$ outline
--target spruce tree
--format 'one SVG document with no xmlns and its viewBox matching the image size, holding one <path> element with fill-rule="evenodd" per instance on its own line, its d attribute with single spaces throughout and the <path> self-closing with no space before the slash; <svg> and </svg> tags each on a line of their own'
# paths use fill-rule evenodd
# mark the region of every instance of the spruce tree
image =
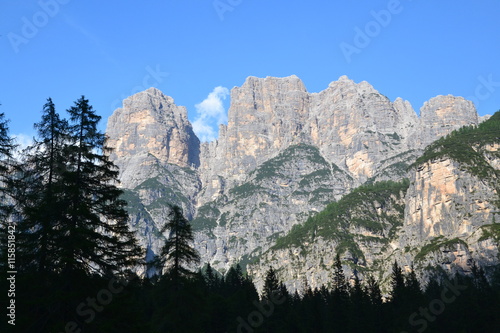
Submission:
<svg viewBox="0 0 500 333">
<path fill-rule="evenodd" d="M 6 220 L 8 215 L 10 211 L 11 205 L 7 203 L 8 191 L 7 183 L 10 176 L 11 169 L 13 162 L 13 151 L 15 147 L 13 140 L 9 135 L 8 121 L 5 118 L 4 113 L 0 113 L 0 217 L 2 222 Z"/>
<path fill-rule="evenodd" d="M 9 134 L 8 122 L 5 118 L 4 113 L 0 113 L 0 261 L 1 259 L 0 268 L 3 272 L 7 270 L 3 268 L 8 263 L 7 252 L 7 245 L 9 236 L 8 223 L 10 216 L 13 212 L 13 203 L 11 199 L 12 192 L 11 194 L 10 185 L 14 163 L 13 158 L 13 153 L 15 146 L 13 141 Z M 16 235 L 11 226 L 10 232 L 15 234 L 11 238 Z"/>
<path fill-rule="evenodd" d="M 167 222 L 162 229 L 162 233 L 168 230 L 169 232 L 169 236 L 161 250 L 161 257 L 164 264 L 170 265 L 169 272 L 175 282 L 177 282 L 180 277 L 185 277 L 193 274 L 188 267 L 190 265 L 199 263 L 200 258 L 199 255 L 192 245 L 194 238 L 191 227 L 188 220 L 183 216 L 182 209 L 177 206 L 170 206 L 170 211 Z"/>
<path fill-rule="evenodd" d="M 344 301 L 348 300 L 349 294 L 349 288 L 343 269 L 340 257 L 341 256 L 337 253 L 334 264 L 333 281 L 333 286 L 334 288 L 333 293 L 337 300 Z"/>
<path fill-rule="evenodd" d="M 381 305 L 382 305 L 382 295 L 379 284 L 378 283 L 372 275 L 369 275 L 367 279 L 366 291 L 369 297 L 370 302 L 372 306 L 377 307 Z"/>
<path fill-rule="evenodd" d="M 411 271 L 405 276 L 406 296 L 410 299 L 415 302 L 418 302 L 422 300 L 423 293 L 414 268 L 413 263 L 411 266 Z"/>
<path fill-rule="evenodd" d="M 21 170 L 16 186 L 16 198 L 19 205 L 22 218 L 22 222 L 19 226 L 22 235 L 20 242 L 22 253 L 22 264 L 25 271 L 35 270 L 40 274 L 48 272 L 57 272 L 61 270 L 58 247 L 63 236 L 60 232 L 64 218 L 64 204 L 65 188 L 62 182 L 62 176 L 66 169 L 64 150 L 68 137 L 68 123 L 60 118 L 50 97 L 44 106 L 41 121 L 34 126 L 38 133 L 33 144 L 24 151 Z"/>
<path fill-rule="evenodd" d="M 266 274 L 263 291 L 263 298 L 268 300 L 271 299 L 276 296 L 276 294 L 280 293 L 280 282 L 277 276 L 276 272 L 273 267 L 270 267 Z"/>
<path fill-rule="evenodd" d="M 392 303 L 397 306 L 402 304 L 405 296 L 405 285 L 404 276 L 402 270 L 395 260 L 392 267 L 391 284 L 390 298 Z"/>
<path fill-rule="evenodd" d="M 82 96 L 68 111 L 70 118 L 70 133 L 69 142 L 64 151 L 67 165 L 63 175 L 66 197 L 65 215 L 66 220 L 61 231 L 66 236 L 62 244 L 62 259 L 65 272 L 81 271 L 86 274 L 99 273 L 116 273 L 136 264 L 141 252 L 132 233 L 128 227 L 128 215 L 125 209 L 126 202 L 120 198 L 122 191 L 117 187 L 119 170 L 109 158 L 110 149 L 106 145 L 106 136 L 98 130 L 98 124 L 101 118 L 95 112 L 87 99 Z"/>
</svg>

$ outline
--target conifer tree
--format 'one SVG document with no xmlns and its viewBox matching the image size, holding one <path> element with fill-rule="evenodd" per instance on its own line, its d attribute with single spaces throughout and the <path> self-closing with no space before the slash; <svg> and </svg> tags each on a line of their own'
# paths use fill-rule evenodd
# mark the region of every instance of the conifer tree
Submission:
<svg viewBox="0 0 500 333">
<path fill-rule="evenodd" d="M 373 306 L 380 306 L 382 303 L 382 295 L 379 284 L 378 283 L 372 275 L 369 275 L 367 279 L 367 283 L 366 287 L 370 302 Z"/>
<path fill-rule="evenodd" d="M 413 264 L 411 266 L 411 271 L 406 275 L 405 280 L 405 284 L 407 292 L 406 291 L 406 296 L 414 301 L 419 301 L 421 300 L 423 295 L 422 290 L 417 278 Z"/>
<path fill-rule="evenodd" d="M 405 285 L 404 276 L 402 270 L 395 260 L 392 268 L 391 283 L 391 287 L 390 296 L 392 303 L 397 306 L 401 304 L 404 298 L 405 292 Z"/>
<path fill-rule="evenodd" d="M 188 220 L 183 215 L 181 208 L 177 206 L 170 206 L 170 211 L 167 222 L 163 227 L 162 232 L 169 231 L 169 236 L 164 245 L 161 252 L 161 257 L 164 263 L 171 263 L 170 273 L 175 282 L 181 277 L 188 276 L 193 274 L 186 266 L 199 263 L 199 255 L 192 245 L 194 238 L 191 227 Z"/>
<path fill-rule="evenodd" d="M 7 184 L 9 177 L 11 167 L 13 162 L 12 160 L 12 156 L 15 146 L 12 139 L 9 135 L 8 121 L 5 118 L 4 113 L 0 113 L 0 215 L 1 221 L 5 221 L 8 215 L 11 206 L 7 202 L 7 195 L 8 189 Z"/>
<path fill-rule="evenodd" d="M 15 146 L 13 141 L 9 134 L 8 122 L 5 118 L 4 113 L 0 113 L 0 261 L 1 259 L 0 268 L 4 271 L 3 266 L 7 264 L 7 246 L 8 236 L 7 223 L 13 211 L 13 204 L 10 198 L 12 194 L 9 188 L 9 184 L 11 180 L 12 169 L 14 165 L 13 158 L 13 153 Z M 11 233 L 15 232 L 11 228 Z"/>
<path fill-rule="evenodd" d="M 82 96 L 68 111 L 70 118 L 70 132 L 69 143 L 64 151 L 67 165 L 63 178 L 67 200 L 65 208 L 66 218 L 62 231 L 66 235 L 65 240 L 62 244 L 62 258 L 65 271 L 82 271 L 87 274 L 94 272 L 101 273 L 108 273 L 117 272 L 136 264 L 141 252 L 132 233 L 128 227 L 128 215 L 125 209 L 126 202 L 120 199 L 122 192 L 116 185 L 118 181 L 118 169 L 109 158 L 110 149 L 106 145 L 106 136 L 99 131 L 97 125 L 101 118 L 95 112 L 87 99 Z"/>
<path fill-rule="evenodd" d="M 205 282 L 209 290 L 218 290 L 219 286 L 219 278 L 217 274 L 211 266 L 209 262 L 206 268 L 204 278 L 205 276 Z"/>
<path fill-rule="evenodd" d="M 337 299 L 344 301 L 349 297 L 349 288 L 343 269 L 339 254 L 337 253 L 334 265 L 333 279 L 334 295 Z"/>
<path fill-rule="evenodd" d="M 230 267 L 228 271 L 225 276 L 225 283 L 227 288 L 228 294 L 230 294 L 234 293 L 239 290 L 242 286 L 244 281 L 244 278 L 241 266 L 238 264 L 235 266 Z"/>
<path fill-rule="evenodd" d="M 266 274 L 263 291 L 263 298 L 266 299 L 272 299 L 276 293 L 280 293 L 280 282 L 277 276 L 276 272 L 273 267 L 270 267 Z"/>
<path fill-rule="evenodd" d="M 22 222 L 19 226 L 22 235 L 21 242 L 23 270 L 34 270 L 40 273 L 60 271 L 59 260 L 60 253 L 57 248 L 63 235 L 59 234 L 64 218 L 64 204 L 65 188 L 62 182 L 62 177 L 66 167 L 64 150 L 68 137 L 68 123 L 60 118 L 50 97 L 44 106 L 41 121 L 34 126 L 38 133 L 33 144 L 25 150 L 20 174 L 20 178 L 16 184 L 16 198 L 20 207 L 22 218 Z"/>
</svg>

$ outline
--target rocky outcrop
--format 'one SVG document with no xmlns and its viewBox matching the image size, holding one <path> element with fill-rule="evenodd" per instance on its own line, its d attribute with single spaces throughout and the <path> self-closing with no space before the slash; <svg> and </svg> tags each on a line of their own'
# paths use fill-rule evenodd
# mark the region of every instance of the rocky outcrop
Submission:
<svg viewBox="0 0 500 333">
<path fill-rule="evenodd" d="M 475 108 L 472 102 L 464 99 L 463 97 L 457 97 L 450 95 L 444 96 L 440 95 L 431 99 L 424 104 L 420 111 L 420 126 L 419 136 L 421 148 L 426 146 L 443 136 L 451 132 L 464 126 L 478 125 L 478 116 Z"/>
<path fill-rule="evenodd" d="M 293 226 L 304 224 L 309 217 L 323 210 L 330 202 L 338 200 L 363 183 L 410 178 L 415 182 L 410 166 L 422 153 L 426 145 L 460 127 L 479 124 L 473 104 L 459 97 L 441 96 L 433 98 L 422 107 L 419 119 L 409 102 L 399 98 L 392 102 L 366 82 L 356 83 L 344 76 L 320 93 L 309 93 L 299 78 L 292 76 L 284 78 L 248 78 L 243 85 L 232 89 L 227 125 L 221 125 L 218 139 L 201 145 L 188 120 L 186 108 L 175 105 L 173 99 L 152 88 L 127 98 L 109 119 L 107 132 L 109 146 L 114 149 L 111 158 L 120 168 L 120 177 L 129 206 L 132 227 L 137 231 L 141 244 L 149 250 L 150 257 L 157 253 L 164 239 L 160 232 L 168 212 L 168 203 L 181 206 L 196 232 L 196 246 L 202 257 L 202 262 L 210 262 L 217 269 L 224 270 L 236 262 L 247 263 L 265 252 L 269 262 L 277 262 L 272 257 L 273 253 L 284 263 L 296 261 L 307 266 L 310 274 L 318 265 L 328 267 L 329 262 L 319 260 L 320 254 L 338 249 L 340 242 L 320 237 L 310 244 L 314 256 L 287 260 L 286 255 L 294 255 L 298 248 L 267 252 L 278 238 L 290 232 Z M 380 263 L 389 257 L 404 260 L 412 256 L 397 249 L 426 241 L 443 232 L 437 218 L 418 240 L 413 233 L 422 231 L 417 226 L 417 214 L 414 221 L 405 220 L 408 224 L 405 245 L 369 230 L 347 224 L 343 227 L 360 243 L 364 259 L 356 259 L 359 267 L 385 267 Z M 451 190 L 455 185 L 457 193 L 462 193 L 458 165 L 448 175 L 443 164 L 428 177 L 417 180 L 422 183 L 438 180 L 443 190 Z M 415 199 L 407 206 L 427 199 L 431 215 L 447 206 L 446 194 L 437 194 L 436 190 L 422 187 L 415 191 Z M 385 205 L 375 206 L 373 212 L 391 216 L 381 228 L 390 228 L 387 223 L 395 224 L 394 201 L 388 201 Z M 466 194 L 467 198 L 461 204 L 471 208 L 473 197 Z M 325 280 L 327 269 L 318 275 L 317 281 Z M 458 176 L 454 186 L 446 182 Z M 481 243 L 484 248 L 491 249 L 491 243 Z M 348 250 L 345 258 L 355 258 Z M 260 275 L 258 268 L 252 267 L 256 276 Z M 427 221 L 428 214 L 420 218 Z M 294 285 L 300 284 L 297 276 Z M 286 275 L 292 279 L 293 273 Z"/>
<path fill-rule="evenodd" d="M 480 123 L 484 122 L 491 118 L 491 115 L 486 115 L 478 117 L 479 124 Z"/>
<path fill-rule="evenodd" d="M 407 150 L 409 141 L 418 131 L 418 119 L 409 102 L 398 99 L 393 103 L 366 82 L 356 83 L 344 76 L 320 93 L 310 94 L 297 76 L 282 78 L 270 78 L 260 79 L 253 77 L 248 78 L 242 86 L 234 88 L 231 93 L 231 107 L 228 114 L 228 126 L 221 126 L 218 140 L 202 147 L 200 172 L 208 178 L 203 181 L 211 195 L 221 192 L 221 184 L 218 180 L 218 175 L 226 179 L 226 185 L 236 185 L 244 180 L 247 173 L 292 144 L 301 143 L 314 145 L 320 149 L 324 157 L 350 174 L 361 183 L 375 174 L 380 162 Z"/>
<path fill-rule="evenodd" d="M 258 263 L 249 266 L 249 270 L 254 277 L 257 287 L 262 287 L 265 273 L 269 266 L 275 267 L 279 273 L 280 278 L 285 282 L 290 290 L 302 290 L 305 285 L 315 288 L 330 283 L 336 254 L 340 255 L 344 263 L 343 268 L 347 278 L 354 278 L 355 274 L 362 278 L 370 273 L 380 280 L 385 277 L 380 268 L 385 263 L 388 253 L 393 252 L 393 243 L 397 240 L 398 232 L 403 224 L 405 196 L 409 183 L 405 182 L 398 183 L 386 182 L 360 188 L 345 196 L 339 201 L 331 204 L 322 212 L 277 241 L 275 245 L 261 256 Z"/>
<path fill-rule="evenodd" d="M 316 287 L 328 281 L 332 271 L 333 256 L 325 254 L 340 253 L 345 264 L 344 269 L 348 276 L 372 274 L 379 278 L 385 291 L 389 291 L 388 276 L 391 271 L 391 265 L 395 260 L 408 272 L 412 265 L 420 272 L 424 272 L 420 277 L 423 282 L 436 273 L 470 273 L 474 261 L 487 270 L 497 264 L 500 257 L 500 225 L 497 221 L 500 208 L 500 140 L 498 136 L 499 122 L 485 124 L 456 132 L 446 139 L 434 142 L 408 171 L 408 186 L 403 195 L 397 195 L 394 185 L 384 186 L 380 183 L 362 187 L 343 197 L 334 208 L 329 207 L 315 218 L 281 238 L 260 258 L 260 262 L 250 267 L 259 285 L 268 266 L 275 265 L 290 288 L 301 288 L 306 280 L 309 286 Z M 370 220 L 369 228 L 364 227 L 364 220 Z M 356 195 L 363 199 L 355 201 Z M 362 212 L 356 215 L 358 209 Z"/>
<path fill-rule="evenodd" d="M 320 211 L 330 202 L 339 199 L 353 187 L 354 181 L 352 177 L 336 166 L 327 162 L 316 147 L 298 143 L 289 147 L 275 157 L 265 162 L 248 174 L 247 180 L 242 184 L 232 188 L 225 194 L 199 208 L 197 216 L 192 222 L 195 229 L 199 231 L 197 235 L 197 242 L 203 260 L 212 262 L 213 266 L 220 269 L 226 269 L 237 261 L 247 261 L 269 248 L 277 237 L 286 233 L 294 226 L 305 221 L 309 215 Z"/>
<path fill-rule="evenodd" d="M 114 149 L 110 157 L 121 169 L 121 180 L 124 187 L 131 188 L 137 185 L 143 180 L 153 177 L 150 170 L 151 161 L 156 160 L 163 165 L 174 164 L 183 167 L 199 166 L 199 140 L 194 133 L 191 125 L 187 118 L 186 108 L 175 105 L 174 100 L 155 88 L 150 88 L 123 100 L 123 107 L 116 110 L 109 119 L 106 133 L 109 139 L 108 146 Z"/>
</svg>

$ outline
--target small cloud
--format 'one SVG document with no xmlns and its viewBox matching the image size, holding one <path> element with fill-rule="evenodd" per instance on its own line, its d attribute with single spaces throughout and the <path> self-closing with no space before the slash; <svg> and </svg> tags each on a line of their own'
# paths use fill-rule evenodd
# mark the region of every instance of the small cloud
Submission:
<svg viewBox="0 0 500 333">
<path fill-rule="evenodd" d="M 20 156 L 21 157 L 23 150 L 30 146 L 34 143 L 34 140 L 32 135 L 28 135 L 23 133 L 18 133 L 20 134 L 14 134 L 11 136 L 14 141 L 14 142 L 17 146 L 14 152 L 14 157 L 18 160 Z"/>
<path fill-rule="evenodd" d="M 207 98 L 200 103 L 195 105 L 197 117 L 193 123 L 193 129 L 194 131 L 201 141 L 206 142 L 216 140 L 218 133 L 218 126 L 221 124 L 227 123 L 227 113 L 224 107 L 223 102 L 229 94 L 229 89 L 218 85 L 212 92 L 208 94 Z"/>
<path fill-rule="evenodd" d="M 18 145 L 18 149 L 24 149 L 33 144 L 34 140 L 32 135 L 29 135 L 21 133 L 20 134 L 16 134 L 12 135 L 15 144 Z"/>
<path fill-rule="evenodd" d="M 193 122 L 193 129 L 196 134 L 202 142 L 206 142 L 213 141 L 216 137 L 216 133 L 214 129 L 211 125 L 207 125 L 204 120 L 203 121 L 200 117 Z"/>
</svg>

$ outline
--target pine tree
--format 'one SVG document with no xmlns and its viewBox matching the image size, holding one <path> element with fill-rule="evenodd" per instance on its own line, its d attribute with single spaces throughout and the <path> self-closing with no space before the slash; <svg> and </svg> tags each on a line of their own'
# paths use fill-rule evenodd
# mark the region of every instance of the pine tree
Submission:
<svg viewBox="0 0 500 333">
<path fill-rule="evenodd" d="M 226 294 L 230 295 L 236 292 L 241 289 L 242 285 L 243 285 L 244 279 L 243 273 L 240 265 L 238 264 L 235 266 L 230 267 L 228 271 L 225 276 Z"/>
<path fill-rule="evenodd" d="M 394 305 L 399 305 L 403 301 L 405 293 L 405 285 L 404 276 L 402 270 L 399 266 L 396 261 L 395 261 L 392 267 L 391 283 L 391 287 L 390 296 L 391 300 Z"/>
<path fill-rule="evenodd" d="M 11 214 L 13 213 L 13 206 L 11 196 L 12 195 L 9 184 L 11 180 L 14 163 L 13 160 L 13 153 L 15 146 L 13 141 L 9 134 L 8 122 L 5 118 L 4 113 L 0 113 L 0 261 L 1 259 L 0 268 L 3 272 L 8 271 L 2 267 L 7 264 L 8 260 L 7 255 L 7 246 L 10 230 L 11 238 L 15 236 L 15 231 L 11 228 L 9 231 L 7 225 Z"/>
<path fill-rule="evenodd" d="M 368 296 L 369 296 L 370 302 L 374 307 L 382 305 L 382 296 L 379 284 L 378 283 L 372 275 L 369 275 L 367 279 L 367 283 L 366 287 Z"/>
<path fill-rule="evenodd" d="M 24 270 L 34 270 L 40 273 L 60 271 L 62 267 L 58 266 L 60 253 L 57 249 L 62 235 L 57 231 L 61 230 L 64 217 L 64 205 L 65 188 L 62 182 L 62 176 L 66 169 L 64 150 L 68 137 L 68 123 L 60 118 L 50 97 L 43 109 L 42 120 L 34 126 L 38 132 L 33 144 L 25 150 L 19 179 L 16 184 L 16 198 L 21 210 L 22 222 L 19 227 L 21 231 L 22 264 Z"/>
<path fill-rule="evenodd" d="M 65 240 L 61 245 L 63 249 L 62 256 L 65 271 L 71 272 L 77 270 L 89 274 L 93 272 L 102 273 L 112 273 L 121 271 L 136 264 L 141 252 L 132 233 L 128 227 L 128 215 L 125 209 L 126 202 L 120 199 L 122 191 L 115 186 L 118 181 L 118 170 L 109 157 L 110 150 L 106 145 L 106 136 L 99 131 L 97 125 L 101 118 L 95 112 L 87 99 L 82 96 L 68 111 L 70 118 L 70 141 L 65 150 L 67 169 L 63 174 L 63 178 L 67 199 L 65 211 L 66 220 L 61 231 L 66 235 Z"/>
<path fill-rule="evenodd" d="M 335 297 L 339 300 L 344 301 L 348 299 L 349 295 L 348 290 L 349 292 L 349 287 L 344 273 L 340 257 L 340 256 L 337 252 L 336 258 L 334 264 L 333 281 L 333 285 L 334 289 L 333 292 Z"/>
<path fill-rule="evenodd" d="M 9 135 L 8 121 L 5 118 L 4 113 L 0 113 L 0 217 L 0 221 L 6 221 L 8 215 L 9 215 L 11 207 L 7 202 L 8 192 L 7 182 L 10 177 L 10 173 L 13 161 L 13 151 L 15 147 L 12 139 Z"/>
<path fill-rule="evenodd" d="M 280 293 L 280 282 L 277 276 L 276 271 L 272 268 L 274 267 L 270 267 L 266 274 L 263 291 L 263 298 L 268 300 L 274 298 L 277 293 Z"/>
<path fill-rule="evenodd" d="M 188 276 L 194 274 L 186 267 L 190 265 L 199 263 L 200 258 L 199 255 L 192 245 L 194 238 L 191 227 L 188 220 L 183 215 L 181 208 L 177 206 L 170 206 L 170 211 L 167 222 L 163 227 L 162 232 L 169 230 L 169 236 L 164 245 L 161 252 L 161 257 L 164 263 L 170 263 L 171 267 L 169 272 L 174 280 L 177 281 L 181 277 Z"/>
<path fill-rule="evenodd" d="M 220 284 L 218 274 L 211 266 L 210 263 L 208 263 L 204 274 L 205 282 L 209 290 L 214 291 L 219 289 Z"/>
<path fill-rule="evenodd" d="M 410 299 L 415 302 L 421 301 L 422 299 L 423 293 L 419 282 L 418 281 L 413 264 L 411 266 L 411 271 L 406 275 L 405 279 L 406 293 L 406 297 Z"/>
</svg>

